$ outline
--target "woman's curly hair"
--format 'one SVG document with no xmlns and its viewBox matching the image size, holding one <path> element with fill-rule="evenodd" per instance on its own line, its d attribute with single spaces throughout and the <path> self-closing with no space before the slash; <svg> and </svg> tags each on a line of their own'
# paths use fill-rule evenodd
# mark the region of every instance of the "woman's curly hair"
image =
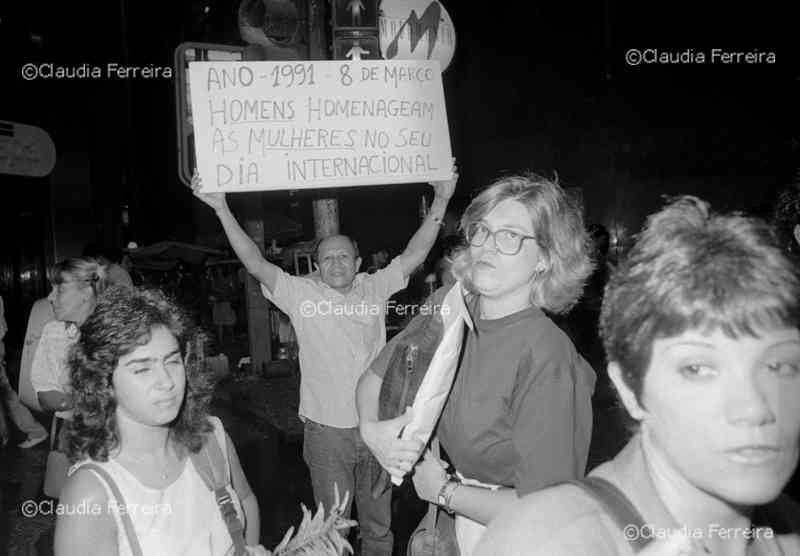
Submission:
<svg viewBox="0 0 800 556">
<path fill-rule="evenodd" d="M 179 306 L 158 290 L 134 289 L 112 287 L 100 296 L 93 312 L 80 328 L 80 337 L 69 353 L 68 360 L 75 399 L 75 409 L 69 437 L 69 457 L 73 462 L 89 458 L 98 461 L 107 461 L 110 452 L 118 447 L 120 441 L 116 418 L 117 403 L 112 380 L 113 374 L 121 358 L 149 342 L 154 328 L 163 326 L 174 335 L 180 347 L 186 371 L 186 383 L 185 396 L 177 417 L 170 425 L 173 441 L 195 454 L 204 444 L 204 436 L 213 429 L 207 418 L 214 381 L 206 366 L 203 353 L 206 337 Z"/>
</svg>

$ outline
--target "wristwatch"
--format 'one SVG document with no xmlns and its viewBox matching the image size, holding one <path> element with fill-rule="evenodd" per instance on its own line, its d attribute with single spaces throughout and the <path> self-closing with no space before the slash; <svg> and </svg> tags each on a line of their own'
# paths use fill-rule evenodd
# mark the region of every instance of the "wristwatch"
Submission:
<svg viewBox="0 0 800 556">
<path fill-rule="evenodd" d="M 436 504 L 447 512 L 452 514 L 453 510 L 451 507 L 452 498 L 454 493 L 461 484 L 461 483 L 453 479 L 451 475 L 443 484 L 437 495 Z"/>
</svg>

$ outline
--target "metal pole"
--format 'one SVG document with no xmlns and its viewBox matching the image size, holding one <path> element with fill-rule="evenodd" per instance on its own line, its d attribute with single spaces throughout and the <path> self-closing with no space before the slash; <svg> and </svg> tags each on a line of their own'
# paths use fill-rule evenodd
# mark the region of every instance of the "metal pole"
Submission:
<svg viewBox="0 0 800 556">
<path fill-rule="evenodd" d="M 309 40 L 309 58 L 313 60 L 323 60 L 329 58 L 329 46 L 326 34 L 325 9 L 325 0 L 308 0 Z M 313 212 L 316 238 L 322 238 L 339 233 L 339 220 L 338 201 L 334 198 L 325 198 L 313 200 Z"/>
<path fill-rule="evenodd" d="M 315 238 L 322 238 L 338 234 L 339 232 L 339 219 L 338 204 L 337 199 L 319 199 L 313 201 L 313 212 L 315 228 Z"/>
</svg>

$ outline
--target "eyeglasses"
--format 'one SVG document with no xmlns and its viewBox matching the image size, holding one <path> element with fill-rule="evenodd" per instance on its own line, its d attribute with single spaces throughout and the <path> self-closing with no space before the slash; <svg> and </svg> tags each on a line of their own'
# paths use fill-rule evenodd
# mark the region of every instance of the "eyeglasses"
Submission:
<svg viewBox="0 0 800 556">
<path fill-rule="evenodd" d="M 523 241 L 527 239 L 535 239 L 535 236 L 525 235 L 509 229 L 499 229 L 493 232 L 483 222 L 477 222 L 470 225 L 467 231 L 467 239 L 470 245 L 477 247 L 483 246 L 489 237 L 493 237 L 495 246 L 498 252 L 507 255 L 514 255 L 518 254 L 522 247 Z"/>
</svg>

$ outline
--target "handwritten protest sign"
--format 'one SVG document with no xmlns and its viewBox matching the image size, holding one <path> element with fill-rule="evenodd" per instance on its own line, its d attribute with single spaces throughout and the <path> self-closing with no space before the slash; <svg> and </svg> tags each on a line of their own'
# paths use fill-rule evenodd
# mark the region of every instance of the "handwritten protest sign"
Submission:
<svg viewBox="0 0 800 556">
<path fill-rule="evenodd" d="M 205 191 L 245 191 L 314 188 L 418 182 L 449 179 L 452 168 L 451 152 L 440 69 L 437 61 L 403 61 L 364 60 L 360 61 L 250 62 L 224 61 L 190 63 L 189 70 L 197 165 Z"/>
</svg>

